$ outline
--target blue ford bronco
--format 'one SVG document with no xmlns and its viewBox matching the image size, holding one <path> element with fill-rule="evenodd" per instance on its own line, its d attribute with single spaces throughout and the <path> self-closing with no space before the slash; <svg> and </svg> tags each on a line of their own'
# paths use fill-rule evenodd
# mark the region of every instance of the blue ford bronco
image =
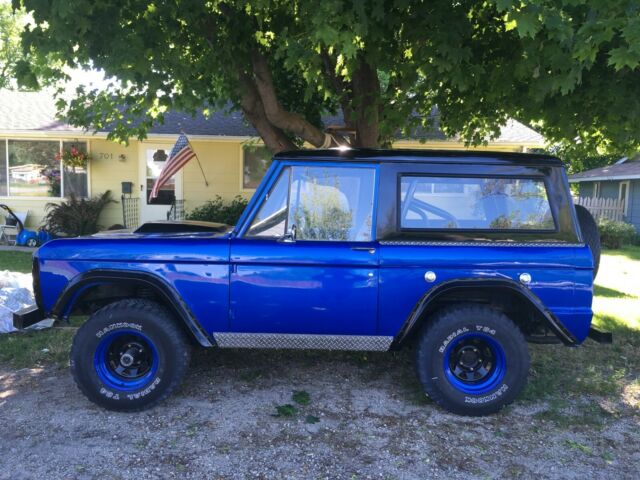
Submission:
<svg viewBox="0 0 640 480">
<path fill-rule="evenodd" d="M 178 386 L 187 369 L 192 345 L 216 348 L 286 348 L 382 351 L 413 347 L 417 374 L 425 393 L 440 406 L 462 415 L 488 415 L 513 401 L 525 385 L 530 361 L 526 342 L 579 344 L 587 338 L 609 343 L 612 335 L 592 329 L 592 285 L 599 252 L 597 229 L 587 211 L 573 205 L 563 164 L 552 156 L 506 153 L 382 150 L 314 150 L 278 154 L 236 226 L 201 222 L 150 222 L 135 230 L 99 233 L 90 237 L 53 240 L 34 254 L 33 271 L 36 306 L 16 314 L 14 321 L 19 328 L 49 315 L 62 320 L 73 314 L 91 315 L 76 333 L 71 352 L 71 370 L 78 387 L 90 400 L 109 409 L 127 411 L 146 409 L 163 400 Z"/>
</svg>

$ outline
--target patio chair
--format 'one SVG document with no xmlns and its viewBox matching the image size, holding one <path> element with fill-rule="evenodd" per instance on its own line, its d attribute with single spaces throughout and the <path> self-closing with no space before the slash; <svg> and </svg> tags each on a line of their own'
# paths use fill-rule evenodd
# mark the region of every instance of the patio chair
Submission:
<svg viewBox="0 0 640 480">
<path fill-rule="evenodd" d="M 16 220 L 10 216 L 5 215 L 5 223 L 2 225 L 0 225 L 0 243 L 4 243 L 8 245 L 15 244 L 18 231 L 18 225 Z M 22 223 L 24 225 L 28 216 L 28 212 L 14 212 L 14 213 Z"/>
</svg>

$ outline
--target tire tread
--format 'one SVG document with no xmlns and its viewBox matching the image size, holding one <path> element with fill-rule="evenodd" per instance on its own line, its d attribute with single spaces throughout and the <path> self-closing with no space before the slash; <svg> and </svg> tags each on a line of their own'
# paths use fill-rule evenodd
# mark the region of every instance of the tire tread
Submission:
<svg viewBox="0 0 640 480">
<path fill-rule="evenodd" d="M 489 306 L 473 304 L 462 305 L 445 307 L 435 313 L 434 318 L 423 327 L 419 335 L 416 351 L 416 367 L 418 376 L 426 394 L 438 405 L 448 411 L 467 416 L 480 416 L 495 412 L 512 402 L 513 398 L 501 406 L 497 410 L 492 406 L 473 410 L 463 409 L 452 403 L 440 389 L 427 376 L 427 372 L 420 365 L 425 365 L 429 357 L 433 352 L 428 350 L 426 339 L 430 337 L 434 331 L 456 323 L 461 315 L 468 314 L 480 319 L 490 314 L 501 319 L 502 328 L 509 330 L 508 334 L 513 336 L 520 345 L 524 345 L 522 359 L 525 363 L 527 371 L 530 364 L 530 356 L 523 333 L 505 314 Z M 522 389 L 526 384 L 525 377 Z"/>
<path fill-rule="evenodd" d="M 97 311 L 77 331 L 72 343 L 70 369 L 74 382 L 82 393 L 91 400 L 108 409 L 133 412 L 137 412 L 149 409 L 164 401 L 179 385 L 188 368 L 190 360 L 190 343 L 184 331 L 177 323 L 173 316 L 164 308 L 152 300 L 132 298 L 118 301 L 108 304 Z M 120 408 L 116 408 L 111 404 L 105 404 L 102 397 L 97 395 L 80 380 L 73 356 L 73 352 L 77 351 L 78 345 L 87 334 L 91 333 L 92 324 L 90 323 L 92 319 L 111 315 L 119 309 L 126 309 L 132 312 L 132 317 L 135 317 L 135 311 L 152 315 L 161 321 L 166 333 L 177 343 L 175 351 L 176 355 L 172 358 L 172 362 L 176 369 L 177 373 L 159 396 L 143 405 L 122 404 Z"/>
</svg>

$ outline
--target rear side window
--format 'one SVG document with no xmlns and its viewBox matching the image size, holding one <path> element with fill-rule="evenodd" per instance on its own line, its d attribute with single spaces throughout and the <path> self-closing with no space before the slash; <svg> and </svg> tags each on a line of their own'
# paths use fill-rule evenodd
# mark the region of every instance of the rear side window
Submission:
<svg viewBox="0 0 640 480">
<path fill-rule="evenodd" d="M 487 177 L 482 178 L 466 177 L 407 176 L 401 176 L 400 187 L 400 227 L 405 230 L 445 229 L 474 230 L 524 230 L 555 231 L 556 227 L 551 211 L 544 181 L 540 179 L 523 178 Z"/>
</svg>

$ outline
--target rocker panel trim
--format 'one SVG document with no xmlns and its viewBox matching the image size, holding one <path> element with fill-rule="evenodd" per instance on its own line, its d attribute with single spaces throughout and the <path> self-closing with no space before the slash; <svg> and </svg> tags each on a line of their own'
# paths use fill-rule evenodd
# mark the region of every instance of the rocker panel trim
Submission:
<svg viewBox="0 0 640 480">
<path fill-rule="evenodd" d="M 337 335 L 289 334 L 255 333 L 228 333 L 221 332 L 213 334 L 217 346 L 221 348 L 252 348 L 275 349 L 309 349 L 332 350 L 361 351 L 387 351 L 393 340 L 393 336 L 373 336 Z"/>
</svg>

